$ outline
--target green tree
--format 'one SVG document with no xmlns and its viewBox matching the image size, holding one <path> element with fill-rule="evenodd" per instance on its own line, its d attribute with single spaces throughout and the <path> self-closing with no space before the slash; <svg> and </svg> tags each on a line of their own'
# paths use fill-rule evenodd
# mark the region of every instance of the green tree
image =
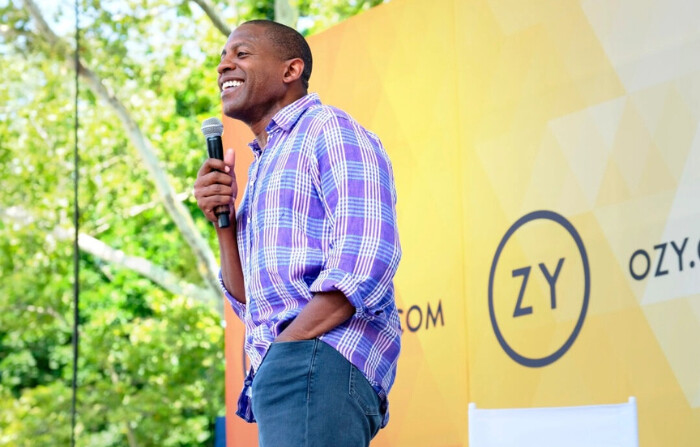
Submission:
<svg viewBox="0 0 700 447">
<path fill-rule="evenodd" d="M 75 64 L 72 2 L 25 0 L 0 0 L 0 52 L 3 64 L 3 81 L 0 85 L 0 188 L 0 446 L 67 445 L 70 434 L 72 297 L 74 75 L 80 74 L 79 115 L 80 279 L 81 307 L 78 421 L 78 445 L 115 446 L 174 446 L 211 445 L 214 416 L 223 414 L 223 331 L 221 321 L 222 300 L 218 290 L 215 234 L 197 208 L 190 191 L 203 157 L 200 121 L 220 113 L 215 68 L 229 26 L 252 18 L 274 18 L 292 25 L 304 22 L 304 33 L 316 32 L 378 1 L 330 1 L 327 9 L 321 1 L 267 0 L 80 0 L 81 56 Z"/>
</svg>

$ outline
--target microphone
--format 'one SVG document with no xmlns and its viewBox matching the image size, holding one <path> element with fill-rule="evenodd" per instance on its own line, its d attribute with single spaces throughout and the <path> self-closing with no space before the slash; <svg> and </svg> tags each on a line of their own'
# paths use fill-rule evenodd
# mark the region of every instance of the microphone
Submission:
<svg viewBox="0 0 700 447">
<path fill-rule="evenodd" d="M 219 160 L 223 160 L 223 149 L 221 136 L 224 128 L 222 123 L 216 116 L 203 121 L 201 129 L 207 143 L 207 149 L 209 158 L 214 158 Z M 229 215 L 230 211 L 228 205 L 222 205 L 216 207 L 214 211 L 218 219 L 219 228 L 227 228 L 229 225 Z"/>
</svg>

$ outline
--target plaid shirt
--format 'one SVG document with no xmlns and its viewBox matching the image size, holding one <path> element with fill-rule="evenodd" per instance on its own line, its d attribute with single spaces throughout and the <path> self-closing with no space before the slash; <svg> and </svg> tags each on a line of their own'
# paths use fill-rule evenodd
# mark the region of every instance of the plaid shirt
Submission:
<svg viewBox="0 0 700 447">
<path fill-rule="evenodd" d="M 391 164 L 377 136 L 363 128 L 343 111 L 322 104 L 316 94 L 309 94 L 277 112 L 267 127 L 268 142 L 264 152 L 255 140 L 249 145 L 256 156 L 249 170 L 248 183 L 237 213 L 237 239 L 245 280 L 247 303 L 242 304 L 233 298 L 221 283 L 223 291 L 246 328 L 245 350 L 251 360 L 251 371 L 245 382 L 238 406 L 238 415 L 253 422 L 250 387 L 254 374 L 274 339 L 317 292 L 342 291 L 356 309 L 356 313 L 346 322 L 318 338 L 333 347 L 361 371 L 379 395 L 385 415 L 382 426 L 388 422 L 387 394 L 394 382 L 402 332 L 394 299 L 393 279 L 401 254 L 397 230 L 395 209 L 396 197 Z"/>
</svg>

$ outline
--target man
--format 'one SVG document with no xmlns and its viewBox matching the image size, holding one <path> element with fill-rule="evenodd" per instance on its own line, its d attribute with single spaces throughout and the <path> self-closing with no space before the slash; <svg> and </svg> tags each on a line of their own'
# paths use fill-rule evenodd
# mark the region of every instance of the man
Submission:
<svg viewBox="0 0 700 447">
<path fill-rule="evenodd" d="M 390 162 L 378 138 L 342 111 L 322 104 L 316 94 L 306 94 L 312 66 L 311 52 L 304 38 L 291 28 L 269 21 L 250 21 L 236 28 L 227 40 L 218 69 L 224 115 L 246 122 L 256 137 L 250 145 L 256 157 L 249 170 L 249 180 L 237 214 L 232 210 L 236 194 L 233 150 L 227 150 L 224 161 L 209 159 L 201 166 L 195 185 L 195 196 L 206 217 L 216 225 L 215 207 L 230 205 L 232 226 L 216 229 L 220 248 L 222 290 L 246 328 L 245 349 L 251 361 L 251 371 L 246 379 L 236 412 L 249 422 L 257 421 L 260 443 L 262 447 L 365 446 L 388 421 L 387 395 L 394 381 L 401 334 L 392 281 L 401 255 L 396 226 L 394 182 Z"/>
</svg>

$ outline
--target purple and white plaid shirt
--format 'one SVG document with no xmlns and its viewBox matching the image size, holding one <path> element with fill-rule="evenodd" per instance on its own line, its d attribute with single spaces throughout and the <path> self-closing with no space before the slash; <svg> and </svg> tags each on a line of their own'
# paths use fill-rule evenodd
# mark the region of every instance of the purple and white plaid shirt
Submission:
<svg viewBox="0 0 700 447">
<path fill-rule="evenodd" d="M 253 422 L 250 388 L 253 376 L 274 339 L 317 292 L 342 291 L 357 311 L 350 319 L 319 338 L 337 350 L 363 373 L 380 397 L 385 414 L 382 426 L 388 422 L 387 394 L 394 382 L 402 332 L 394 299 L 393 279 L 401 254 L 397 230 L 395 209 L 396 195 L 391 164 L 377 136 L 363 128 L 345 112 L 322 104 L 316 94 L 309 94 L 277 112 L 267 127 L 268 143 L 264 152 L 255 140 L 249 145 L 256 156 L 249 169 L 249 179 L 237 213 L 237 240 L 244 272 L 247 301 L 245 305 L 234 299 L 221 283 L 222 289 L 246 327 L 245 349 L 252 366 L 238 404 L 238 415 Z"/>
</svg>

